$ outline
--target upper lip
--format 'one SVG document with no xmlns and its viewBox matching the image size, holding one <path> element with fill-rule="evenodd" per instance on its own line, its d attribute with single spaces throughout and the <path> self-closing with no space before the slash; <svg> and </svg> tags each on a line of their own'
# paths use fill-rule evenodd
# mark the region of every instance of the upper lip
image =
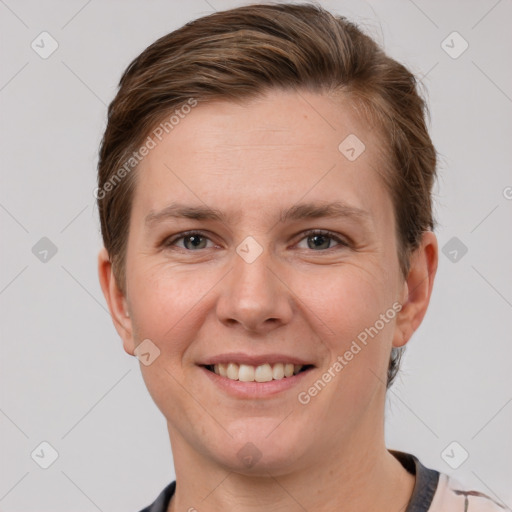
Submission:
<svg viewBox="0 0 512 512">
<path fill-rule="evenodd" d="M 273 353 L 260 355 L 251 355 L 237 352 L 239 353 L 226 353 L 206 358 L 198 364 L 204 366 L 231 363 L 243 364 L 255 366 L 262 365 L 266 363 L 270 364 L 283 363 L 290 363 L 296 365 L 313 365 L 311 362 L 297 357 L 284 354 Z"/>
</svg>

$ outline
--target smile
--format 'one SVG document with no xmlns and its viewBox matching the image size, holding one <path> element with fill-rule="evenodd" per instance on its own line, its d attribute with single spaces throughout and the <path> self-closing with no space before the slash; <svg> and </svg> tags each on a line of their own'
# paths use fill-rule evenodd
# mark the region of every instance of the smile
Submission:
<svg viewBox="0 0 512 512">
<path fill-rule="evenodd" d="M 261 364 L 257 366 L 245 364 L 239 364 L 231 362 L 229 363 L 222 363 L 211 365 L 205 365 L 206 369 L 220 376 L 234 381 L 251 382 L 269 382 L 273 380 L 279 380 L 291 377 L 307 370 L 313 365 L 299 365 L 291 363 L 276 363 L 272 364 L 268 363 Z"/>
</svg>

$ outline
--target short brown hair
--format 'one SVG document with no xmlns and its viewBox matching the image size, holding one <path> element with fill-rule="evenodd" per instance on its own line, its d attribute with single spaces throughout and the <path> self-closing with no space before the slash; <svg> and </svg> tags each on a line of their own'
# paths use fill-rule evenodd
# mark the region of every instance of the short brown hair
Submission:
<svg viewBox="0 0 512 512">
<path fill-rule="evenodd" d="M 425 121 L 427 107 L 419 93 L 415 77 L 406 67 L 387 56 L 377 44 L 354 24 L 341 16 L 335 16 L 317 5 L 280 3 L 250 5 L 216 13 L 197 19 L 158 39 L 133 60 L 121 77 L 118 93 L 108 108 L 108 121 L 101 145 L 98 168 L 98 204 L 103 240 L 111 261 L 118 287 L 125 292 L 125 256 L 132 200 L 136 178 L 134 154 L 155 127 L 174 111 L 193 100 L 200 103 L 214 100 L 241 101 L 261 95 L 273 88 L 318 92 L 339 93 L 350 101 L 368 120 L 377 124 L 386 156 L 386 171 L 383 175 L 393 202 L 397 228 L 398 254 L 402 274 L 408 276 L 410 253 L 418 247 L 423 232 L 434 228 L 431 193 L 436 171 L 436 152 L 428 133 Z M 398 370 L 403 348 L 392 348 L 386 386 L 391 386 Z"/>
</svg>

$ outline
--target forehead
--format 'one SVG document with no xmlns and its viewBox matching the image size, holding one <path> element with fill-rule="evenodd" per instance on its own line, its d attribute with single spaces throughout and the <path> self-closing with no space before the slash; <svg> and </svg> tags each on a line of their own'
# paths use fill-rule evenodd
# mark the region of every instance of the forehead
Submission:
<svg viewBox="0 0 512 512">
<path fill-rule="evenodd" d="M 340 156 L 339 143 L 349 135 L 357 136 L 371 152 L 378 151 L 376 134 L 358 114 L 352 102 L 340 95 L 335 99 L 326 96 L 305 91 L 300 92 L 277 90 L 271 90 L 261 97 L 240 103 L 221 101 L 202 103 L 181 119 L 172 128 L 163 145 L 179 145 L 184 143 L 195 148 L 194 152 L 185 155 L 189 162 L 206 154 L 213 153 L 219 158 L 223 152 L 227 161 L 231 160 L 229 152 L 265 155 L 273 162 L 276 155 L 293 161 L 305 154 L 329 157 L 336 159 Z M 180 152 L 173 154 L 174 159 L 180 159 Z M 156 157 L 160 151 L 155 151 L 150 156 Z"/>
<path fill-rule="evenodd" d="M 310 199 L 335 200 L 340 198 L 358 208 L 374 209 L 375 203 L 385 191 L 380 174 L 383 168 L 380 142 L 375 131 L 369 128 L 347 101 L 330 99 L 326 96 L 307 92 L 269 91 L 264 97 L 241 104 L 225 101 L 219 101 L 198 105 L 167 132 L 140 164 L 133 207 L 147 212 L 163 208 L 173 200 L 187 201 L 196 205 L 203 203 L 221 208 L 233 202 L 257 209 L 261 216 L 264 207 L 291 202 L 297 202 L 303 197 Z"/>
</svg>

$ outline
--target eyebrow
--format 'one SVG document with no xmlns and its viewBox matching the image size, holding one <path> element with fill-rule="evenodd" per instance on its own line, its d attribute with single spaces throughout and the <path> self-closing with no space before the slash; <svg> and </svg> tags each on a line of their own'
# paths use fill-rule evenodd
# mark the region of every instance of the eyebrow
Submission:
<svg viewBox="0 0 512 512">
<path fill-rule="evenodd" d="M 326 203 L 310 202 L 298 204 L 280 212 L 279 219 L 279 223 L 309 219 L 326 218 L 351 218 L 357 220 L 365 220 L 369 219 L 370 215 L 368 211 L 352 206 L 340 201 Z M 227 222 L 231 217 L 217 209 L 212 208 L 205 206 L 192 206 L 179 203 L 173 203 L 159 211 L 152 211 L 146 216 L 145 220 L 146 226 L 150 227 L 163 221 L 173 218 L 184 218 L 196 220 L 212 220 L 222 222 Z M 236 217 L 239 217 L 241 211 L 236 211 Z"/>
</svg>

